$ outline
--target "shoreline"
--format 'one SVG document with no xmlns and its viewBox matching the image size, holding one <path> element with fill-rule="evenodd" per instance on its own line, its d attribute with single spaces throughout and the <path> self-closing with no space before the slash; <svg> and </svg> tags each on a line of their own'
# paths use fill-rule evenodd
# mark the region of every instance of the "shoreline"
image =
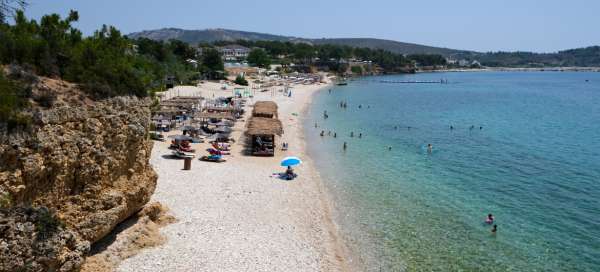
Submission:
<svg viewBox="0 0 600 272">
<path fill-rule="evenodd" d="M 275 157 L 269 158 L 250 157 L 242 154 L 245 122 L 237 122 L 232 136 L 236 139 L 231 156 L 226 156 L 227 162 L 219 164 L 201 162 L 197 159 L 207 144 L 193 144 L 198 157 L 192 162 L 192 171 L 181 171 L 182 161 L 163 158 L 167 151 L 168 143 L 156 142 L 152 154 L 151 163 L 159 175 L 158 185 L 152 200 L 165 204 L 179 221 L 163 228 L 160 232 L 168 239 L 164 245 L 144 250 L 137 255 L 123 261 L 116 271 L 171 270 L 203 271 L 352 271 L 348 265 L 349 255 L 332 214 L 332 200 L 313 160 L 307 154 L 307 143 L 304 133 L 309 107 L 316 93 L 333 86 L 329 84 L 293 86 L 293 98 L 258 91 L 248 105 L 259 100 L 275 100 L 279 106 L 279 114 L 285 133 L 278 141 L 291 143 L 287 152 L 277 150 Z M 271 177 L 274 171 L 281 171 L 278 163 L 284 156 L 300 156 L 306 162 L 297 167 L 298 178 L 293 181 L 284 181 Z M 206 97 L 231 94 L 230 90 L 222 91 L 207 83 L 199 87 L 187 87 L 190 91 L 199 90 Z M 252 110 L 247 108 L 246 118 Z"/>
</svg>

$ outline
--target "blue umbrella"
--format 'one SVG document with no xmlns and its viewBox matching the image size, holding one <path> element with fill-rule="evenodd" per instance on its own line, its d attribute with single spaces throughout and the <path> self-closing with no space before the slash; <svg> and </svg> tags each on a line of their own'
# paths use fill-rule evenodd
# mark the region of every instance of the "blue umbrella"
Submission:
<svg viewBox="0 0 600 272">
<path fill-rule="evenodd" d="M 302 162 L 299 158 L 295 157 L 285 157 L 281 162 L 281 166 L 285 166 L 284 167 L 297 165 L 302 163 Z"/>
</svg>

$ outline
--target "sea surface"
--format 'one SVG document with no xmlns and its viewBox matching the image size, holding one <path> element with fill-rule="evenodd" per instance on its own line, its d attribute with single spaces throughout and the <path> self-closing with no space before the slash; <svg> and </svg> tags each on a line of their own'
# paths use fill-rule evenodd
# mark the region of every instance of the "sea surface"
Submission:
<svg viewBox="0 0 600 272">
<path fill-rule="evenodd" d="M 309 150 L 334 201 L 334 214 L 343 236 L 355 256 L 351 263 L 364 263 L 363 269 L 370 271 L 600 271 L 600 73 L 554 72 L 465 72 L 461 73 L 429 73 L 361 78 L 317 94 L 307 116 L 305 131 L 310 145 Z M 441 80 L 447 80 L 447 84 L 402 84 L 389 81 Z M 494 215 L 498 229 L 495 235 L 484 221 L 489 212 Z M 347 108 L 340 108 L 341 101 L 346 101 Z M 432 152 L 428 152 L 427 144 L 432 144 Z M 325 109 L 329 118 L 323 118 Z M 347 150 L 341 147 L 347 141 Z M 325 136 L 318 136 L 323 129 Z"/>
</svg>

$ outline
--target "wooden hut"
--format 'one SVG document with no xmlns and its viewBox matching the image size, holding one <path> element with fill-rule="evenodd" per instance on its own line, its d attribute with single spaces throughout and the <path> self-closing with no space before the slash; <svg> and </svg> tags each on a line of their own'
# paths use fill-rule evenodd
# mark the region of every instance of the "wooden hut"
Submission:
<svg viewBox="0 0 600 272">
<path fill-rule="evenodd" d="M 254 105 L 252 116 L 256 117 L 271 118 L 277 118 L 278 116 L 278 107 L 276 103 L 272 101 L 257 101 Z"/>
<path fill-rule="evenodd" d="M 274 156 L 276 144 L 275 141 L 275 137 L 283 135 L 283 130 L 281 121 L 277 119 L 260 117 L 252 117 L 248 123 L 246 134 L 249 136 L 249 142 L 251 154 L 257 156 Z"/>
</svg>

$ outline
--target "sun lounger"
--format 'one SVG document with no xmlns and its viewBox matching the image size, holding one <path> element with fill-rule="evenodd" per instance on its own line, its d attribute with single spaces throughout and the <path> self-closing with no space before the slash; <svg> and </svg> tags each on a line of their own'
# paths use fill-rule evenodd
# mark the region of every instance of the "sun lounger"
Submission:
<svg viewBox="0 0 600 272">
<path fill-rule="evenodd" d="M 194 158 L 195 156 L 195 154 L 187 152 L 183 152 L 183 151 L 176 150 L 171 153 L 176 157 L 181 158 Z"/>
<path fill-rule="evenodd" d="M 220 156 L 218 155 L 210 155 L 208 156 L 203 156 L 199 159 L 202 161 L 213 162 L 223 162 L 227 161 Z"/>
</svg>

